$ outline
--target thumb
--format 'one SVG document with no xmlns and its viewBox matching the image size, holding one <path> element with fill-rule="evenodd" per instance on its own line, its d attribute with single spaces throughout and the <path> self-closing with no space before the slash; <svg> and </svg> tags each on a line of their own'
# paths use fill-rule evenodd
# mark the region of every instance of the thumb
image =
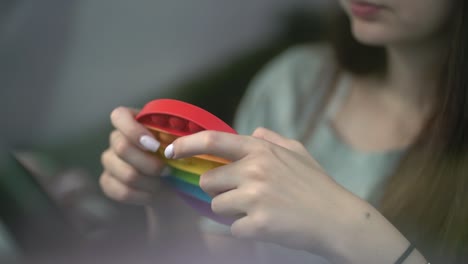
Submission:
<svg viewBox="0 0 468 264">
<path fill-rule="evenodd" d="M 292 151 L 295 152 L 304 153 L 302 154 L 307 153 L 308 155 L 308 152 L 300 142 L 298 141 L 287 138 L 271 130 L 262 127 L 258 127 L 253 133 L 252 136 L 269 142 L 277 145 Z"/>
<path fill-rule="evenodd" d="M 285 137 L 271 130 L 261 127 L 259 127 L 253 132 L 252 137 L 253 137 L 267 141 L 271 143 L 287 149 L 296 153 L 310 157 L 312 162 L 319 168 L 323 170 L 321 166 L 311 155 L 301 142 L 291 139 Z"/>
<path fill-rule="evenodd" d="M 257 127 L 252 134 L 253 137 L 264 140 L 277 145 L 278 145 L 288 149 L 287 144 L 288 139 L 273 131 L 263 127 Z"/>
</svg>

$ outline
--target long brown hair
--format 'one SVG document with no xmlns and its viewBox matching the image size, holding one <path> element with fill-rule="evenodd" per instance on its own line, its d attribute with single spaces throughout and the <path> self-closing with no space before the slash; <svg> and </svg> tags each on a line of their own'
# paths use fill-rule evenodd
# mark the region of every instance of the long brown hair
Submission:
<svg viewBox="0 0 468 264">
<path fill-rule="evenodd" d="M 453 0 L 453 13 L 447 27 L 450 32 L 450 43 L 448 43 L 446 60 L 440 67 L 440 82 L 434 114 L 421 134 L 417 143 L 413 145 L 401 162 L 399 167 L 386 184 L 384 193 L 379 205 L 379 210 L 411 241 L 416 245 L 429 260 L 436 263 L 468 263 L 468 98 L 468 56 L 467 52 L 468 42 L 468 27 L 467 23 L 468 5 L 465 0 Z M 343 69 L 357 75 L 384 74 L 386 69 L 386 54 L 383 47 L 370 47 L 357 42 L 352 35 L 348 18 L 342 11 L 334 24 L 332 41 L 337 59 Z"/>
</svg>

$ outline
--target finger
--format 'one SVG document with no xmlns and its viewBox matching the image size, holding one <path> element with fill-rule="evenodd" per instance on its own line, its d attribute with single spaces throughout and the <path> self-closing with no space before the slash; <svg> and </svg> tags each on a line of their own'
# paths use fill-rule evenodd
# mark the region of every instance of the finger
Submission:
<svg viewBox="0 0 468 264">
<path fill-rule="evenodd" d="M 215 131 L 204 131 L 183 137 L 177 139 L 165 149 L 165 156 L 168 158 L 173 158 L 175 159 L 187 157 L 204 154 L 212 155 L 233 161 L 241 159 L 248 154 L 250 145 L 254 143 L 250 137 Z"/>
<path fill-rule="evenodd" d="M 235 169 L 236 165 L 232 164 L 229 164 L 224 166 L 219 167 L 210 170 L 201 175 L 199 183 L 200 187 L 209 195 L 213 197 L 221 193 L 237 188 L 240 182 L 239 172 Z"/>
<path fill-rule="evenodd" d="M 165 165 L 164 162 L 157 158 L 155 156 L 136 147 L 120 132 L 116 130 L 117 131 L 112 132 L 110 139 L 111 150 L 123 160 L 143 174 L 149 176 L 158 176 L 161 172 Z"/>
<path fill-rule="evenodd" d="M 119 130 L 123 134 L 136 146 L 142 149 L 147 151 L 156 152 L 160 146 L 160 144 L 154 137 L 151 132 L 147 129 L 141 124 L 137 122 L 135 118 L 137 114 L 137 111 L 133 109 L 122 107 L 118 107 L 112 111 L 111 116 L 111 121 L 115 128 Z"/>
<path fill-rule="evenodd" d="M 251 238 L 255 237 L 255 231 L 256 231 L 253 226 L 254 226 L 251 220 L 250 216 L 247 215 L 235 221 L 234 222 L 231 226 L 231 233 L 234 237 L 241 238 Z"/>
<path fill-rule="evenodd" d="M 151 203 L 153 199 L 151 194 L 146 192 L 136 190 L 130 187 L 123 184 L 111 176 L 108 172 L 104 172 L 101 176 L 100 180 L 100 184 L 105 194 L 109 197 L 117 201 L 126 203 L 137 204 L 147 204 Z"/>
<path fill-rule="evenodd" d="M 138 171 L 127 163 L 122 160 L 113 152 L 108 150 L 103 153 L 102 158 L 102 162 L 107 172 L 112 176 L 122 183 L 135 189 L 155 193 L 159 186 L 158 179 L 150 177 L 143 175 Z"/>
<path fill-rule="evenodd" d="M 248 205 L 246 202 L 245 204 L 245 199 L 242 199 L 241 191 L 237 189 L 233 189 L 235 190 L 228 191 L 220 194 L 213 198 L 211 204 L 211 208 L 213 212 L 219 215 L 226 217 L 237 217 L 247 215 Z"/>
<path fill-rule="evenodd" d="M 269 142 L 290 150 L 296 152 L 302 153 L 303 154 L 307 153 L 308 155 L 308 152 L 299 141 L 294 140 L 284 137 L 281 135 L 271 130 L 262 127 L 258 127 L 253 133 L 252 136 Z"/>
</svg>

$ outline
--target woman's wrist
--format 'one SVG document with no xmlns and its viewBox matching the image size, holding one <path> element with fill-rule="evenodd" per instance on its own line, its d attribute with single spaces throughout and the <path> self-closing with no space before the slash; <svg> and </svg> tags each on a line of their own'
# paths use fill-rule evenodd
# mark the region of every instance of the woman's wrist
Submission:
<svg viewBox="0 0 468 264">
<path fill-rule="evenodd" d="M 342 228 L 337 228 L 337 232 L 333 235 L 330 242 L 330 249 L 327 257 L 334 262 L 339 263 L 394 263 L 403 254 L 410 244 L 410 243 L 384 216 L 368 203 L 356 197 L 352 197 L 349 201 L 346 211 L 342 214 Z M 408 257 L 404 263 L 427 263 L 423 256 L 415 249 Z"/>
</svg>

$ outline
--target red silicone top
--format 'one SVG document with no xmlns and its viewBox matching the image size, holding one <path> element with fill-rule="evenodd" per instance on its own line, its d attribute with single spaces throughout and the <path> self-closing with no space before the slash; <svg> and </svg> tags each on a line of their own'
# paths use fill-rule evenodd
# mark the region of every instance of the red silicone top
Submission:
<svg viewBox="0 0 468 264">
<path fill-rule="evenodd" d="M 216 116 L 201 108 L 191 104 L 177 100 L 171 99 L 158 99 L 147 103 L 136 117 L 137 121 L 146 126 L 162 130 L 178 136 L 183 136 L 201 131 L 202 130 L 213 130 L 237 134 L 237 132 L 227 124 Z"/>
</svg>

